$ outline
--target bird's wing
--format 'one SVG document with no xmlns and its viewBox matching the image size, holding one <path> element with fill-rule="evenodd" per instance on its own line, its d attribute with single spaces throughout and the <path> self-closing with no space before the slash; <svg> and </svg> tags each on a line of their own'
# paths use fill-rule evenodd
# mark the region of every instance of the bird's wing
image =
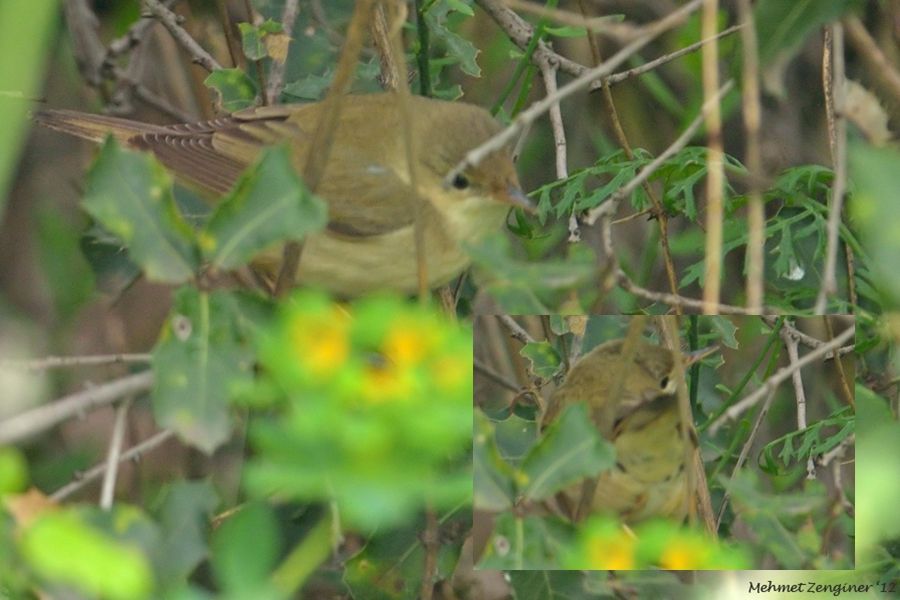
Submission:
<svg viewBox="0 0 900 600">
<path fill-rule="evenodd" d="M 264 147 L 289 141 L 294 152 L 293 163 L 296 167 L 306 163 L 315 126 L 309 119 L 297 119 L 298 107 L 287 108 L 275 106 L 262 108 L 191 126 L 172 126 L 164 133 L 143 134 L 137 144 L 151 150 L 165 165 L 200 185 L 220 194 L 229 191 L 239 175 Z M 376 144 L 374 154 L 353 137 L 353 123 L 345 123 L 336 132 L 331 155 L 316 191 L 328 203 L 329 215 L 328 231 L 342 236 L 361 237 L 383 234 L 412 224 L 415 212 L 414 199 L 410 186 L 398 174 L 394 167 L 379 160 L 384 153 Z"/>
</svg>

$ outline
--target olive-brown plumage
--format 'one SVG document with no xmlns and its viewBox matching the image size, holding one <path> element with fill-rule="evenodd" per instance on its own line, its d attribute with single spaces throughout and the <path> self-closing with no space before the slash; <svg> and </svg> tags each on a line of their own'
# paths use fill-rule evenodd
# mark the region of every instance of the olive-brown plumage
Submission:
<svg viewBox="0 0 900 600">
<path fill-rule="evenodd" d="M 413 293 L 417 286 L 413 225 L 417 207 L 423 220 L 428 283 L 432 288 L 447 282 L 464 269 L 470 261 L 460 245 L 499 231 L 510 205 L 526 205 L 508 150 L 495 152 L 448 186 L 443 179 L 467 152 L 497 133 L 501 127 L 486 110 L 467 104 L 412 96 L 409 105 L 417 168 L 418 196 L 411 187 L 400 111 L 395 93 L 349 96 L 344 99 L 332 143 L 332 148 L 316 193 L 328 203 L 329 223 L 326 231 L 307 237 L 297 275 L 298 283 L 315 284 L 347 297 L 381 288 Z M 181 181 L 213 197 L 223 195 L 266 146 L 288 144 L 296 171 L 301 172 L 313 147 L 312 138 L 323 113 L 323 102 L 253 108 L 201 123 L 160 126 L 111 117 L 68 111 L 46 111 L 35 114 L 36 121 L 54 129 L 97 142 L 110 135 L 128 147 L 150 151 Z M 281 248 L 274 248 L 258 257 L 254 265 L 265 274 L 274 278 L 281 263 Z"/>
<path fill-rule="evenodd" d="M 685 466 L 685 445 L 680 423 L 673 369 L 674 361 L 670 350 L 643 340 L 638 341 L 631 364 L 623 364 L 621 353 L 623 340 L 612 340 L 596 347 L 576 361 L 552 398 L 550 420 L 565 407 L 581 402 L 588 404 L 595 425 L 603 436 L 613 443 L 616 451 L 616 465 L 598 477 L 590 512 L 616 514 L 627 522 L 637 522 L 656 516 L 683 519 L 687 514 L 689 493 Z M 564 491 L 562 501 L 571 518 L 581 499 L 582 488 L 580 484 Z M 619 398 L 612 398 L 617 379 L 621 379 Z"/>
</svg>

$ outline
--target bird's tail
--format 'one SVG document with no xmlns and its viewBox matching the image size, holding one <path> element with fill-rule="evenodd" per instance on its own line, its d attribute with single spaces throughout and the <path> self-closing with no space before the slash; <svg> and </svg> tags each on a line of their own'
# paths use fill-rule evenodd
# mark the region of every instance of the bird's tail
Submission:
<svg viewBox="0 0 900 600">
<path fill-rule="evenodd" d="M 120 118 L 68 110 L 44 110 L 33 113 L 32 117 L 35 122 L 48 128 L 98 143 L 103 141 L 108 135 L 112 135 L 119 143 L 126 144 L 134 137 L 149 133 L 159 133 L 164 131 L 164 127 Z"/>
</svg>

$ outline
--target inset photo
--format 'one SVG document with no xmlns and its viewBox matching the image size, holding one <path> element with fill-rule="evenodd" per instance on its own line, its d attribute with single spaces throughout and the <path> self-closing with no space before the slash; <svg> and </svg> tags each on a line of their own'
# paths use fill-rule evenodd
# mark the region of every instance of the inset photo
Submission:
<svg viewBox="0 0 900 600">
<path fill-rule="evenodd" d="M 520 570 L 697 570 L 852 569 L 854 565 L 855 497 L 854 317 L 714 316 L 490 316 L 477 317 L 474 328 L 474 541 L 476 566 L 485 569 Z"/>
</svg>

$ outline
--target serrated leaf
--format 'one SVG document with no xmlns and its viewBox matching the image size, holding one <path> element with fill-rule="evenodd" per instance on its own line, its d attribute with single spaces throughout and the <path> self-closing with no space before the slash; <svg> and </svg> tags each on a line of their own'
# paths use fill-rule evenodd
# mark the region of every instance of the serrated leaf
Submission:
<svg viewBox="0 0 900 600">
<path fill-rule="evenodd" d="M 242 38 L 242 49 L 246 57 L 251 60 L 260 60 L 270 55 L 269 50 L 269 37 L 281 35 L 282 37 L 287 38 L 283 33 L 283 26 L 278 22 L 269 19 L 257 26 L 246 22 L 238 23 L 238 27 Z"/>
<path fill-rule="evenodd" d="M 528 359 L 531 363 L 534 374 L 546 380 L 552 378 L 560 369 L 562 364 L 562 360 L 555 348 L 549 342 L 543 341 L 537 342 L 528 342 L 520 351 L 520 355 Z"/>
<path fill-rule="evenodd" d="M 302 240 L 307 233 L 323 228 L 327 219 L 327 209 L 324 202 L 312 195 L 293 170 L 286 146 L 266 149 L 257 164 L 242 175 L 232 192 L 218 206 L 204 229 L 200 239 L 204 254 L 215 268 L 229 270 L 243 266 L 261 251 L 279 241 L 290 240 Z"/>
<path fill-rule="evenodd" d="M 479 50 L 470 41 L 448 28 L 446 24 L 449 12 L 453 12 L 457 9 L 449 4 L 435 4 L 425 15 L 426 24 L 432 37 L 436 40 L 443 42 L 447 49 L 448 55 L 458 62 L 462 71 L 468 75 L 475 77 L 481 77 L 481 70 L 476 61 Z M 472 12 L 463 10 L 460 14 L 466 14 Z"/>
<path fill-rule="evenodd" d="M 204 84 L 219 93 L 219 102 L 223 110 L 227 112 L 233 112 L 253 106 L 256 100 L 257 92 L 255 84 L 244 71 L 237 68 L 220 69 L 213 72 L 204 80 Z"/>
<path fill-rule="evenodd" d="M 210 454 L 228 438 L 232 427 L 228 409 L 229 386 L 238 384 L 248 373 L 252 363 L 252 356 L 244 345 L 237 327 L 237 309 L 234 297 L 224 292 L 202 293 L 192 288 L 184 287 L 176 293 L 171 313 L 153 353 L 155 381 L 152 397 L 154 415 L 160 426 L 173 429 L 183 441 Z"/>
<path fill-rule="evenodd" d="M 614 448 L 600 434 L 589 417 L 587 406 L 582 403 L 567 408 L 545 431 L 543 438 L 529 453 L 520 469 L 527 479 L 523 492 L 524 497 L 530 500 L 540 500 L 548 498 L 569 485 L 582 479 L 595 476 L 614 464 Z"/>
<path fill-rule="evenodd" d="M 182 282 L 192 277 L 199 264 L 196 250 L 194 233 L 178 212 L 172 192 L 172 178 L 152 155 L 123 149 L 110 137 L 103 145 L 99 155 L 89 171 L 83 203 L 85 210 L 104 228 L 123 242 L 132 260 L 139 265 L 149 279 L 169 283 Z"/>
<path fill-rule="evenodd" d="M 720 339 L 723 344 L 728 347 L 734 349 L 738 349 L 738 342 L 736 338 L 737 326 L 731 320 L 726 317 L 720 316 L 709 316 L 711 328 L 720 335 Z"/>
</svg>

